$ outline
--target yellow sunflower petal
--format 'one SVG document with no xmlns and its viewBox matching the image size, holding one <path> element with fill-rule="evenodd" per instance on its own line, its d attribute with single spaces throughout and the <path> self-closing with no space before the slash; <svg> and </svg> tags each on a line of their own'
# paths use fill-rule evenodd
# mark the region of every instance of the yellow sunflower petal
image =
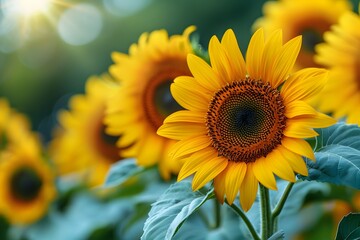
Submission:
<svg viewBox="0 0 360 240">
<path fill-rule="evenodd" d="M 165 123 L 157 130 L 157 134 L 164 137 L 176 140 L 181 140 L 201 135 L 205 135 L 207 134 L 207 130 L 205 125 L 203 124 L 193 123 L 188 122 L 184 123 Z"/>
<path fill-rule="evenodd" d="M 169 167 L 166 161 L 167 160 L 166 157 L 162 157 L 164 158 L 160 159 L 158 167 L 159 171 L 160 174 L 162 178 L 166 181 L 170 180 L 171 178 L 171 172 L 169 171 Z"/>
<path fill-rule="evenodd" d="M 273 74 L 271 78 L 272 80 L 272 85 L 275 89 L 276 88 L 283 82 L 284 82 L 292 70 L 296 61 L 298 55 L 301 47 L 301 43 L 302 39 L 301 36 L 299 36 L 294 38 L 289 41 L 283 46 L 281 51 L 275 60 Z"/>
<path fill-rule="evenodd" d="M 199 83 L 194 77 L 190 76 L 179 76 L 173 80 L 178 85 L 184 88 L 189 89 L 196 91 L 196 93 L 207 99 L 211 99 L 212 95 L 213 97 L 213 92 L 211 92 L 204 86 L 200 84 Z"/>
<path fill-rule="evenodd" d="M 178 179 L 176 180 L 180 181 L 186 178 L 197 171 L 198 171 L 201 166 L 202 166 L 212 158 L 214 157 L 214 151 L 210 149 L 206 149 L 195 153 L 193 155 L 186 159 L 178 175 Z"/>
<path fill-rule="evenodd" d="M 222 38 L 221 43 L 224 47 L 226 50 L 228 55 L 231 60 L 229 63 L 230 63 L 232 67 L 231 68 L 233 73 L 233 77 L 231 78 L 236 78 L 236 77 L 240 78 L 244 78 L 246 75 L 246 67 L 244 59 L 242 54 L 239 48 L 237 40 L 234 33 L 231 29 L 228 29 L 225 33 Z"/>
<path fill-rule="evenodd" d="M 270 74 L 275 71 L 274 70 L 273 66 L 275 62 L 277 55 L 281 49 L 282 47 L 282 31 L 280 30 L 276 30 L 278 31 L 274 31 L 266 42 L 265 44 L 263 56 L 263 62 L 262 64 L 264 73 L 263 76 L 263 80 L 265 81 L 269 81 L 272 85 L 272 77 L 274 77 Z"/>
<path fill-rule="evenodd" d="M 129 57 L 128 55 L 123 53 L 117 52 L 113 52 L 111 55 L 112 60 L 116 63 L 120 63 L 127 60 Z"/>
<path fill-rule="evenodd" d="M 180 110 L 168 116 L 164 121 L 164 123 L 179 122 L 186 122 L 201 123 L 205 123 L 205 119 L 203 115 L 197 112 L 184 110 Z"/>
<path fill-rule="evenodd" d="M 317 112 L 316 111 L 316 115 L 308 116 L 309 115 L 299 116 L 294 118 L 288 119 L 287 123 L 294 125 L 304 126 L 314 128 L 321 128 L 328 127 L 336 123 L 337 121 L 333 118 L 325 114 L 324 114 Z"/>
<path fill-rule="evenodd" d="M 216 197 L 218 201 L 222 204 L 224 203 L 225 189 L 225 181 L 228 168 L 225 168 L 220 174 L 214 178 L 214 188 Z"/>
<path fill-rule="evenodd" d="M 243 210 L 247 212 L 251 207 L 255 201 L 258 189 L 258 181 L 255 176 L 253 172 L 253 163 L 249 163 L 251 164 L 247 164 L 247 170 L 244 178 L 242 183 L 240 187 L 240 203 L 243 209 Z"/>
<path fill-rule="evenodd" d="M 139 38 L 138 43 L 139 48 L 143 48 L 146 47 L 148 41 L 149 35 L 149 33 L 145 32 L 144 33 L 143 32 Z"/>
<path fill-rule="evenodd" d="M 249 43 L 248 49 L 246 53 L 246 64 L 247 72 L 253 80 L 254 79 L 261 79 L 262 77 L 262 66 L 261 66 L 264 48 L 264 33 L 262 28 L 259 28 L 253 35 Z"/>
<path fill-rule="evenodd" d="M 281 90 L 281 95 L 283 96 L 285 104 L 286 105 L 293 101 L 297 100 L 301 100 L 306 101 L 320 92 L 324 86 L 327 80 L 327 76 L 328 72 L 324 69 L 312 68 L 307 68 L 297 72 L 290 76 L 283 86 Z"/>
<path fill-rule="evenodd" d="M 88 108 L 88 104 L 85 96 L 83 95 L 78 94 L 73 96 L 72 96 L 70 100 L 69 101 L 69 108 L 72 109 L 83 110 Z"/>
<path fill-rule="evenodd" d="M 275 178 L 271 170 L 272 169 L 269 169 L 266 159 L 263 157 L 258 159 L 254 162 L 253 171 L 255 176 L 260 183 L 266 187 L 270 189 L 275 190 L 277 189 L 276 182 Z"/>
<path fill-rule="evenodd" d="M 230 82 L 235 80 L 236 79 L 231 79 L 230 72 L 230 66 L 228 57 L 226 52 L 224 48 L 220 43 L 217 37 L 213 36 L 210 40 L 209 45 L 209 52 L 211 65 L 215 72 L 221 77 L 224 82 Z"/>
<path fill-rule="evenodd" d="M 171 149 L 170 146 L 174 143 L 166 141 L 168 142 L 164 141 L 163 148 L 162 147 L 161 158 L 160 156 L 158 167 L 160 174 L 164 180 L 170 180 L 171 176 L 171 173 L 174 173 L 176 175 L 179 173 L 181 166 L 183 163 L 183 161 L 177 161 L 169 156 L 169 150 Z"/>
<path fill-rule="evenodd" d="M 179 85 L 180 81 L 176 82 L 176 80 L 170 87 L 172 95 L 177 102 L 183 107 L 186 109 L 191 110 L 198 111 L 202 111 L 207 108 L 209 102 L 207 98 L 193 86 L 189 85 L 185 86 L 183 85 Z"/>
<path fill-rule="evenodd" d="M 188 65 L 195 79 L 203 86 L 207 88 L 210 92 L 214 92 L 218 90 L 221 86 L 220 85 L 220 80 L 216 73 L 213 70 L 204 60 L 195 55 L 191 54 L 190 53 L 187 57 L 187 59 Z"/>
<path fill-rule="evenodd" d="M 315 160 L 315 156 L 313 150 L 309 144 L 309 143 L 302 139 L 292 138 L 288 137 L 284 137 L 281 142 L 283 146 L 289 150 L 298 154 L 302 156 L 304 156 L 312 160 Z"/>
<path fill-rule="evenodd" d="M 246 172 L 247 166 L 246 168 L 246 163 L 242 162 L 236 163 L 238 162 L 232 162 L 230 161 L 227 167 L 227 171 L 226 175 L 225 186 L 226 197 L 229 204 L 232 204 L 236 197 L 236 196 L 240 189 L 240 186 L 244 178 Z"/>
<path fill-rule="evenodd" d="M 310 127 L 299 124 L 293 123 L 292 119 L 288 119 L 287 121 L 287 125 L 283 133 L 285 136 L 295 138 L 309 138 L 314 137 L 320 135 Z"/>
<path fill-rule="evenodd" d="M 228 160 L 222 157 L 216 157 L 218 156 L 210 158 L 206 163 L 205 163 L 201 166 L 194 176 L 192 183 L 192 187 L 194 191 L 198 190 L 204 186 L 207 183 L 213 179 L 220 173 L 225 169 L 228 164 Z"/>
<path fill-rule="evenodd" d="M 163 30 L 157 30 L 152 32 L 151 32 L 148 38 L 148 43 L 151 47 L 147 50 L 153 50 L 154 52 L 159 51 L 165 51 L 168 49 L 163 49 L 156 46 L 165 46 L 167 43 L 169 38 L 168 35 L 167 31 Z"/>
<path fill-rule="evenodd" d="M 137 154 L 139 150 L 141 145 L 141 141 L 138 141 L 134 142 L 131 146 L 131 148 L 125 148 L 121 150 L 121 155 L 125 158 L 131 158 L 135 156 L 137 155 L 135 154 Z"/>
<path fill-rule="evenodd" d="M 285 116 L 288 118 L 292 118 L 301 115 L 315 115 L 317 114 L 316 110 L 307 103 L 303 101 L 293 101 L 286 105 L 285 112 Z"/>
<path fill-rule="evenodd" d="M 155 164 L 155 163 L 160 160 L 158 159 L 161 154 L 162 150 L 163 150 L 164 142 L 162 138 L 152 133 L 151 133 L 147 135 L 147 137 L 142 140 L 141 149 L 137 157 L 137 163 L 142 166 L 151 166 Z"/>
<path fill-rule="evenodd" d="M 174 159 L 179 158 L 181 158 L 190 154 L 201 150 L 207 147 L 211 144 L 207 135 L 200 135 L 195 137 L 194 137 L 177 142 L 171 149 L 169 153 Z"/>
<path fill-rule="evenodd" d="M 304 176 L 308 176 L 308 170 L 304 160 L 299 154 L 293 152 L 282 146 L 279 146 L 279 150 L 281 154 L 282 154 L 289 164 L 294 171 Z"/>
<path fill-rule="evenodd" d="M 267 163 L 275 174 L 279 177 L 287 181 L 294 182 L 295 182 L 295 175 L 290 165 L 280 152 L 279 150 L 275 149 L 267 156 L 266 157 Z"/>
<path fill-rule="evenodd" d="M 133 127 L 129 129 L 129 128 L 124 132 L 122 132 L 122 137 L 120 138 L 119 139 L 116 144 L 120 147 L 126 147 L 134 143 L 134 142 L 138 137 L 139 135 L 137 134 L 142 134 L 144 131 L 144 127 L 142 126 L 135 126 Z"/>
<path fill-rule="evenodd" d="M 103 119 L 105 125 L 107 126 L 106 130 L 106 134 L 107 133 L 114 136 L 118 136 L 128 129 L 128 124 L 131 124 L 138 121 L 140 118 L 140 116 L 131 114 L 123 114 L 121 112 L 117 113 L 105 115 L 104 121 Z"/>
</svg>

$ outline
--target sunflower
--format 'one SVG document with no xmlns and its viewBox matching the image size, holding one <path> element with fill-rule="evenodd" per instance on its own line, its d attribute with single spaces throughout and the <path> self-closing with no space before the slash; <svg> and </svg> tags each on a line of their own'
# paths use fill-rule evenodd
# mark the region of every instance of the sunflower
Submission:
<svg viewBox="0 0 360 240">
<path fill-rule="evenodd" d="M 284 34 L 284 40 L 287 41 L 299 35 L 303 35 L 303 42 L 298 59 L 295 66 L 299 69 L 306 67 L 314 67 L 318 66 L 314 60 L 315 51 L 314 48 L 316 44 L 323 42 L 323 33 L 331 28 L 329 27 L 337 22 L 342 13 L 352 9 L 350 2 L 346 0 L 281 0 L 277 1 L 269 1 L 264 4 L 263 9 L 264 16 L 258 19 L 254 24 L 254 28 L 263 27 L 266 34 L 278 29 L 282 29 Z"/>
<path fill-rule="evenodd" d="M 71 173 L 79 173 L 83 181 L 91 186 L 102 184 L 104 181 L 111 164 L 121 159 L 121 150 L 115 145 L 117 138 L 107 134 L 105 130 L 105 125 L 103 121 L 105 114 L 107 102 L 109 98 L 114 92 L 118 85 L 107 76 L 101 77 L 92 77 L 87 80 L 85 88 L 85 94 L 79 94 L 72 97 L 69 102 L 69 110 L 64 110 L 59 113 L 59 120 L 61 128 L 55 131 L 54 138 L 50 146 L 50 153 L 59 171 L 59 175 L 65 175 Z"/>
<path fill-rule="evenodd" d="M 227 201 L 231 204 L 240 190 L 240 203 L 245 211 L 249 210 L 255 199 L 259 183 L 270 189 L 277 189 L 274 175 L 291 182 L 295 181 L 294 171 L 305 176 L 308 172 L 302 156 L 314 160 L 314 154 L 311 147 L 303 138 L 309 138 L 318 135 L 312 128 L 325 127 L 335 123 L 333 119 L 313 109 L 306 101 L 319 92 L 326 80 L 327 70 L 311 68 L 298 71 L 290 75 L 301 45 L 301 37 L 296 37 L 283 45 L 281 30 L 275 31 L 265 43 L 263 29 L 257 30 L 251 38 L 246 56 L 246 64 L 233 31 L 228 29 L 220 42 L 216 36 L 211 37 L 209 45 L 210 67 L 203 59 L 189 53 L 187 61 L 193 77 L 183 76 L 176 78 L 171 86 L 171 92 L 176 101 L 186 109 L 174 113 L 165 119 L 164 124 L 158 129 L 158 134 L 178 141 L 170 152 L 174 159 L 181 159 L 185 162 L 178 175 L 179 181 L 195 173 L 192 183 L 192 189 L 197 190 L 213 179 L 216 196 L 222 204 L 226 195 Z"/>
<path fill-rule="evenodd" d="M 29 224 L 34 222 L 41 218 L 46 212 L 51 201 L 55 198 L 56 190 L 54 183 L 54 175 L 42 156 L 40 143 L 34 138 L 30 136 L 15 144 L 9 146 L 7 150 L 1 152 L 0 159 L 0 213 L 4 215 L 12 224 Z"/>
<path fill-rule="evenodd" d="M 190 76 L 191 74 L 186 62 L 186 55 L 193 52 L 191 44 L 189 40 L 189 35 L 194 31 L 194 27 L 192 26 L 186 29 L 182 35 L 173 35 L 170 38 L 165 30 L 158 30 L 149 34 L 145 33 L 140 36 L 138 44 L 133 44 L 129 50 L 129 55 L 116 52 L 112 55 L 115 64 L 111 66 L 109 70 L 113 77 L 119 81 L 120 86 L 115 96 L 110 103 L 105 121 L 108 126 L 108 133 L 114 135 L 122 135 L 117 144 L 120 147 L 131 145 L 132 146 L 122 152 L 125 157 L 136 157 L 138 164 L 142 166 L 151 166 L 158 163 L 159 170 L 161 175 L 164 179 L 169 179 L 172 173 L 177 174 L 180 167 L 178 162 L 170 160 L 168 156 L 168 149 L 175 141 L 158 136 L 156 132 L 161 125 L 165 117 L 181 108 L 172 97 L 170 91 L 170 85 L 175 77 L 183 75 Z"/>
<path fill-rule="evenodd" d="M 320 110 L 333 113 L 334 117 L 338 118 L 347 117 L 346 122 L 360 124 L 360 65 L 360 37 L 358 29 L 360 26 L 360 18 L 358 14 L 349 11 L 340 18 L 339 23 L 332 28 L 332 31 L 325 33 L 324 37 L 326 42 L 317 46 L 317 50 L 318 54 L 315 57 L 316 61 L 325 66 L 329 69 L 329 80 L 323 91 L 318 97 Z"/>
</svg>

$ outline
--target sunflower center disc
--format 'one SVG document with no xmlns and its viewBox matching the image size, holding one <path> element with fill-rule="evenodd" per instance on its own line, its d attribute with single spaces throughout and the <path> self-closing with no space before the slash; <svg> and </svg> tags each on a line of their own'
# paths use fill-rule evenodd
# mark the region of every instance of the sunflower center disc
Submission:
<svg viewBox="0 0 360 240">
<path fill-rule="evenodd" d="M 173 113 L 182 109 L 182 108 L 175 100 L 172 96 L 171 92 L 170 91 L 170 86 L 172 82 L 172 80 L 167 80 L 156 87 L 154 95 L 154 103 L 156 107 L 159 114 L 163 116 L 163 118 L 165 118 L 169 115 Z"/>
<path fill-rule="evenodd" d="M 265 156 L 281 143 L 286 122 L 285 111 L 282 98 L 278 90 L 272 88 L 270 84 L 255 80 L 247 79 L 246 80 L 232 83 L 224 87 L 215 94 L 209 106 L 206 119 L 208 134 L 212 141 L 212 146 L 218 151 L 219 155 L 227 158 L 231 161 L 240 162 L 252 162 L 261 157 Z"/>
<path fill-rule="evenodd" d="M 103 118 L 100 118 L 98 126 L 96 130 L 94 138 L 95 142 L 95 145 L 94 145 L 97 149 L 110 163 L 114 163 L 120 159 L 119 150 L 116 146 L 116 143 L 119 138 L 119 136 L 112 136 L 106 133 L 105 128 L 106 130 L 106 126 L 101 122 Z"/>
<path fill-rule="evenodd" d="M 16 199 L 23 201 L 30 201 L 36 198 L 40 190 L 42 185 L 42 181 L 35 171 L 29 168 L 22 168 L 15 172 L 11 179 L 11 189 L 12 193 Z"/>
<path fill-rule="evenodd" d="M 176 101 L 173 97 L 170 90 L 170 86 L 175 78 L 179 76 L 191 76 L 191 73 L 187 65 L 186 58 L 178 56 L 174 57 L 169 56 L 157 62 L 154 66 L 154 71 L 152 76 L 149 76 L 143 94 L 143 100 L 144 110 L 145 116 L 148 121 L 155 131 L 162 125 L 165 118 L 171 114 L 175 112 L 183 109 Z"/>
<path fill-rule="evenodd" d="M 303 46 L 308 52 L 315 53 L 315 46 L 320 43 L 323 42 L 322 33 L 313 29 L 306 29 L 301 32 L 302 37 L 303 41 Z"/>
</svg>

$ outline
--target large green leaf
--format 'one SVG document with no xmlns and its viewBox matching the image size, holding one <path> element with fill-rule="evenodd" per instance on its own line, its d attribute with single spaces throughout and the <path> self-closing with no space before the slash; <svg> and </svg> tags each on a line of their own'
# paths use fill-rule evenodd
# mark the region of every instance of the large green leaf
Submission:
<svg viewBox="0 0 360 240">
<path fill-rule="evenodd" d="M 320 134 L 316 138 L 315 154 L 316 158 L 315 162 L 307 159 L 306 161 L 309 171 L 309 175 L 301 178 L 309 180 L 313 180 L 332 183 L 340 185 L 348 186 L 360 189 L 360 128 L 355 125 L 349 125 L 342 122 L 328 128 L 315 130 Z"/>
<path fill-rule="evenodd" d="M 336 240 L 347 240 L 360 239 L 360 214 L 358 213 L 351 213 L 349 214 L 343 218 L 339 224 L 337 233 L 336 238 Z"/>
<path fill-rule="evenodd" d="M 88 238 L 94 230 L 108 226 L 118 224 L 121 220 L 125 218 L 134 211 L 134 206 L 130 205 L 127 201 L 121 199 L 108 202 L 99 201 L 95 196 L 87 193 L 83 193 L 76 196 L 65 212 L 59 212 L 54 209 L 51 209 L 47 217 L 39 222 L 26 228 L 24 235 L 30 240 L 50 240 L 78 239 L 80 240 Z"/>
<path fill-rule="evenodd" d="M 136 164 L 135 159 L 124 159 L 112 165 L 110 169 L 105 182 L 105 186 L 116 186 L 121 184 L 128 180 L 129 178 L 138 174 L 145 170 L 143 169 L 145 168 L 140 167 Z"/>
<path fill-rule="evenodd" d="M 295 183 L 286 201 L 281 213 L 278 218 L 278 223 L 279 229 L 284 230 L 286 239 L 293 239 L 299 232 L 307 230 L 315 224 L 323 214 L 323 208 L 319 207 L 320 203 L 312 204 L 308 201 L 308 196 L 313 195 L 321 197 L 328 196 L 330 193 L 330 189 L 329 184 L 325 183 L 317 182 L 301 181 Z M 279 200 L 288 182 L 281 180 L 277 182 L 278 184 L 279 191 L 270 191 L 270 196 L 272 196 L 272 206 L 274 207 Z"/>
<path fill-rule="evenodd" d="M 203 193 L 199 191 L 194 192 L 191 188 L 191 182 L 187 181 L 183 181 L 171 185 L 167 191 L 165 191 L 153 205 L 149 213 L 149 217 L 146 221 L 144 227 L 144 232 L 141 239 L 157 240 L 172 239 L 183 223 L 187 219 L 202 205 L 209 199 L 213 197 L 212 189 L 206 193 Z"/>
</svg>

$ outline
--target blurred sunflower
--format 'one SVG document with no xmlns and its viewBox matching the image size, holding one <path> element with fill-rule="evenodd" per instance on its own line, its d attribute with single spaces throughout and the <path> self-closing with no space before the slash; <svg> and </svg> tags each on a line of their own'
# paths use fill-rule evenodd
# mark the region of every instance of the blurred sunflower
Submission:
<svg viewBox="0 0 360 240">
<path fill-rule="evenodd" d="M 183 75 L 191 76 L 191 74 L 186 62 L 186 55 L 193 52 L 191 44 L 189 40 L 189 36 L 196 28 L 192 26 L 186 29 L 182 35 L 173 35 L 170 38 L 165 30 L 158 30 L 149 34 L 145 33 L 141 35 L 138 44 L 133 44 L 129 50 L 129 55 L 116 52 L 112 55 L 115 64 L 111 66 L 109 70 L 113 77 L 120 82 L 120 86 L 114 98 L 109 104 L 108 114 L 105 119 L 108 128 L 108 132 L 114 136 L 122 135 L 117 144 L 120 148 L 132 144 L 132 146 L 122 152 L 125 157 L 136 157 L 138 165 L 145 166 L 151 166 L 158 163 L 160 174 L 165 179 L 169 179 L 172 173 L 177 174 L 180 167 L 178 162 L 170 160 L 168 156 L 168 150 L 174 141 L 161 137 L 156 134 L 157 129 L 162 124 L 165 117 L 181 108 L 172 97 L 170 91 L 170 85 L 175 77 Z"/>
<path fill-rule="evenodd" d="M 318 45 L 317 50 L 318 53 L 315 58 L 317 62 L 325 66 L 330 70 L 328 83 L 322 92 L 318 97 L 320 110 L 333 113 L 334 117 L 338 118 L 347 117 L 346 122 L 360 124 L 360 39 L 360 35 L 358 29 L 360 26 L 360 18 L 358 14 L 349 11 L 340 18 L 338 25 L 333 26 L 332 31 L 325 33 L 325 43 Z"/>
<path fill-rule="evenodd" d="M 337 22 L 342 13 L 352 9 L 351 3 L 346 0 L 281 0 L 277 1 L 269 1 L 264 4 L 263 9 L 264 16 L 258 19 L 254 24 L 254 28 L 263 27 L 266 34 L 278 29 L 283 29 L 284 40 L 287 41 L 299 35 L 302 35 L 303 39 L 302 49 L 301 50 L 295 66 L 299 69 L 306 67 L 310 67 L 319 66 L 314 62 L 315 46 L 317 44 L 323 42 L 323 33 L 331 28 L 329 27 Z"/>
<path fill-rule="evenodd" d="M 30 136 L 28 138 L 24 138 L 21 142 L 11 145 L 7 150 L 2 152 L 0 156 L 0 213 L 4 215 L 12 224 L 30 224 L 40 219 L 46 212 L 51 201 L 55 198 L 56 190 L 54 183 L 54 174 L 44 160 L 41 151 L 41 147 L 37 139 Z"/>
<path fill-rule="evenodd" d="M 180 141 L 172 149 L 173 157 L 185 161 L 178 175 L 179 181 L 195 173 L 192 184 L 193 189 L 197 190 L 213 179 L 216 196 L 220 202 L 224 203 L 224 194 L 231 205 L 240 190 L 240 203 L 245 211 L 249 210 L 255 199 L 259 183 L 270 189 L 277 189 L 274 174 L 288 181 L 295 181 L 294 171 L 305 176 L 308 172 L 302 156 L 314 160 L 314 154 L 311 147 L 303 138 L 309 138 L 318 135 L 312 128 L 326 127 L 335 123 L 333 119 L 313 109 L 306 101 L 321 90 L 327 78 L 327 70 L 313 68 L 303 69 L 290 75 L 301 46 L 301 37 L 297 37 L 282 45 L 282 31 L 275 31 L 265 43 L 263 29 L 258 29 L 251 38 L 246 56 L 246 64 L 240 50 L 235 36 L 232 30 L 226 31 L 220 43 L 216 36 L 212 37 L 209 44 L 209 53 L 211 66 L 195 55 L 189 54 L 187 60 L 190 69 L 194 77 L 183 76 L 176 78 L 171 87 L 171 92 L 176 101 L 186 109 L 176 112 L 165 119 L 164 123 L 157 132 L 162 136 Z"/>
<path fill-rule="evenodd" d="M 55 131 L 54 138 L 50 146 L 50 153 L 58 170 L 60 175 L 75 173 L 82 177 L 80 179 L 91 186 L 103 184 L 111 164 L 121 159 L 121 150 L 115 145 L 117 138 L 111 136 L 106 133 L 103 121 L 105 114 L 107 101 L 118 85 L 107 76 L 102 77 L 92 77 L 87 80 L 84 94 L 74 95 L 69 102 L 69 111 L 65 110 L 59 113 L 59 120 L 61 127 Z"/>
</svg>

